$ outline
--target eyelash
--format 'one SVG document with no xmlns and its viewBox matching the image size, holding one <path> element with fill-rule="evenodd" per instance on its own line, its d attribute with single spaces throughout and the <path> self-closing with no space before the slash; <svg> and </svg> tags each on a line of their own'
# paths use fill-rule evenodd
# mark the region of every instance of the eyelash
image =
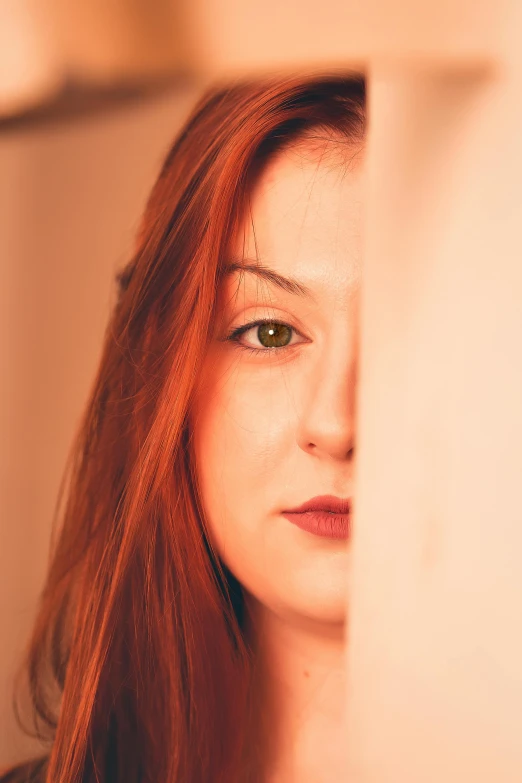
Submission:
<svg viewBox="0 0 522 783">
<path fill-rule="evenodd" d="M 283 350 L 286 348 L 291 348 L 295 346 L 291 344 L 282 347 L 260 348 L 255 348 L 241 344 L 238 338 L 255 327 L 265 324 L 272 324 L 286 326 L 291 329 L 293 333 L 298 334 L 297 330 L 288 323 L 274 319 L 261 319 L 246 324 L 240 327 L 234 329 L 229 333 L 225 339 L 234 343 L 234 347 L 256 354 L 265 354 Z"/>
</svg>

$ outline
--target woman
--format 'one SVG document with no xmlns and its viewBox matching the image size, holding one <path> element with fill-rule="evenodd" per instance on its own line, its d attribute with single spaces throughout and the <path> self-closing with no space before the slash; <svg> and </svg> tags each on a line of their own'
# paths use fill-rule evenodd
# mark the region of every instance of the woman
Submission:
<svg viewBox="0 0 522 783">
<path fill-rule="evenodd" d="M 343 745 L 343 661 L 346 580 L 353 476 L 357 306 L 360 275 L 361 164 L 364 146 L 364 78 L 357 76 L 314 76 L 235 84 L 209 93 L 199 103 L 172 147 L 146 207 L 134 257 L 119 277 L 120 295 L 107 331 L 100 368 L 69 468 L 60 506 L 61 527 L 27 657 L 27 670 L 40 733 L 49 739 L 49 753 L 29 779 L 57 783 L 164 783 L 338 781 Z M 23 780 L 27 766 L 2 779 Z"/>
</svg>

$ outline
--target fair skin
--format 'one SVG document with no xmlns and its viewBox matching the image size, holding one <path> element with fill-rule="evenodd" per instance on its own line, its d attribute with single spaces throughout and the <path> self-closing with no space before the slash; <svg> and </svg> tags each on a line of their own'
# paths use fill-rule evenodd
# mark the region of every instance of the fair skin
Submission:
<svg viewBox="0 0 522 783">
<path fill-rule="evenodd" d="M 261 264 L 307 288 L 308 296 L 289 292 L 251 272 L 228 274 L 218 294 L 218 323 L 201 371 L 191 420 L 200 489 L 212 544 L 244 588 L 250 617 L 249 632 L 262 663 L 259 687 L 271 740 L 266 783 L 325 783 L 343 779 L 344 660 L 350 540 L 323 538 L 293 526 L 280 512 L 322 494 L 353 498 L 358 309 L 361 253 L 362 148 L 338 144 L 337 140 L 314 145 L 291 145 L 272 159 L 256 183 L 250 199 L 250 212 L 232 260 Z M 224 338 L 234 329 L 257 319 L 272 319 L 286 325 L 281 343 L 269 349 L 257 325 L 239 336 L 240 345 Z M 256 354 L 240 346 L 259 349 Z"/>
</svg>

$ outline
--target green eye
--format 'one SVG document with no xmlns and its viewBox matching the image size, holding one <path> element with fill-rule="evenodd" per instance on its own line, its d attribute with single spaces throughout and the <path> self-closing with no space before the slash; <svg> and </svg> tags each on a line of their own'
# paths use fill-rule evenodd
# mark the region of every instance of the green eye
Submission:
<svg viewBox="0 0 522 783">
<path fill-rule="evenodd" d="M 269 354 L 274 350 L 283 349 L 291 344 L 292 338 L 295 334 L 299 334 L 293 327 L 286 323 L 267 319 L 260 320 L 248 323 L 235 329 L 223 339 L 231 341 L 237 347 L 252 353 L 263 354 Z M 253 345 L 244 342 L 244 336 L 249 332 L 254 333 L 261 347 L 256 347 Z"/>
<path fill-rule="evenodd" d="M 291 341 L 292 329 L 286 324 L 275 322 L 266 322 L 258 326 L 257 336 L 261 344 L 267 348 L 278 348 L 283 347 Z"/>
</svg>

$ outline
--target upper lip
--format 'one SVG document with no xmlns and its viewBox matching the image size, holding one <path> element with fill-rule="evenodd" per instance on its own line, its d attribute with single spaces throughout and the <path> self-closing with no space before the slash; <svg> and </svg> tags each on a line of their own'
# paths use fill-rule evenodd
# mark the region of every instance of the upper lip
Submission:
<svg viewBox="0 0 522 783">
<path fill-rule="evenodd" d="M 289 509 L 285 509 L 284 513 L 303 513 L 309 511 L 326 511 L 332 513 L 339 513 L 346 514 L 351 511 L 352 502 L 352 498 L 341 498 L 331 495 L 323 495 L 314 497 L 297 507 Z"/>
</svg>

